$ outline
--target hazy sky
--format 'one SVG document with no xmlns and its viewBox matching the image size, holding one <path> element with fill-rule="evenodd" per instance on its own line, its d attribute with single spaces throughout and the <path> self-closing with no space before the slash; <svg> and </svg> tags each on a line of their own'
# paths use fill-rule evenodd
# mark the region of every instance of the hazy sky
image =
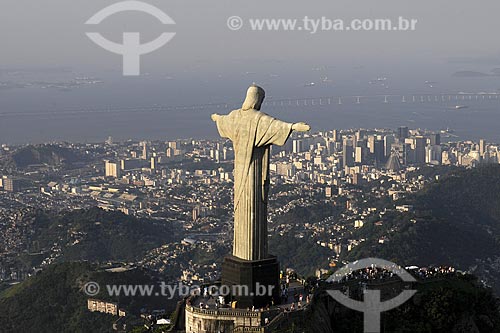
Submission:
<svg viewBox="0 0 500 333">
<path fill-rule="evenodd" d="M 268 98 L 296 98 L 326 96 L 435 93 L 470 91 L 500 91 L 500 75 L 481 78 L 456 78 L 451 75 L 460 69 L 490 73 L 493 68 L 500 68 L 500 45 L 498 41 L 500 0 L 354 0 L 302 1 L 280 0 L 262 1 L 218 0 L 148 0 L 144 2 L 157 6 L 175 21 L 176 25 L 162 25 L 156 18 L 144 13 L 130 12 L 115 14 L 96 27 L 83 24 L 92 16 L 118 0 L 0 0 L 0 142 L 38 142 L 52 140 L 102 140 L 110 135 L 120 138 L 155 138 L 217 135 L 209 116 L 211 112 L 230 111 L 208 108 L 195 112 L 134 114 L 130 113 L 61 115 L 44 113 L 74 108 L 119 106 L 185 105 L 241 101 L 249 84 L 256 82 L 266 89 Z M 497 139 L 498 104 L 490 105 L 481 117 L 472 117 L 472 113 L 451 116 L 440 104 L 422 114 L 422 106 L 405 109 L 400 104 L 389 115 L 384 105 L 366 102 L 358 112 L 345 102 L 345 110 L 325 109 L 323 115 L 315 113 L 301 114 L 312 110 L 267 110 L 289 121 L 308 120 L 317 129 L 369 126 L 393 126 L 404 125 L 441 128 L 452 127 L 468 136 L 478 135 Z M 315 34 L 304 31 L 250 31 L 248 19 L 301 19 L 306 16 L 316 19 L 394 19 L 400 16 L 418 20 L 415 32 L 351 32 L 320 31 Z M 85 32 L 99 32 L 107 39 L 121 43 L 123 32 L 140 32 L 142 43 L 156 39 L 162 32 L 177 32 L 175 38 L 162 48 L 141 58 L 143 77 L 122 77 L 122 57 L 104 50 L 86 37 Z M 50 83 L 67 83 L 82 75 L 102 79 L 102 84 L 66 88 L 50 87 Z M 228 17 L 237 15 L 243 19 L 244 25 L 240 31 L 231 31 L 227 26 Z M 369 84 L 378 77 L 388 77 L 387 85 Z M 438 121 L 432 117 L 439 112 L 445 112 Z M 69 68 L 67 72 L 42 69 Z M 10 69 L 28 69 L 20 72 L 4 71 Z M 431 87 L 426 81 L 437 81 Z M 311 89 L 310 81 L 318 83 Z"/>
<path fill-rule="evenodd" d="M 149 0 L 148 3 L 156 5 L 173 18 L 178 23 L 174 26 L 167 26 L 168 31 L 173 31 L 178 34 L 167 46 L 143 59 L 143 68 L 150 71 L 161 69 L 167 72 L 187 69 L 212 70 L 251 61 L 285 61 L 299 64 L 321 62 L 327 60 L 338 63 L 407 62 L 441 61 L 449 57 L 500 58 L 500 47 L 495 37 L 500 28 L 500 2 L 496 0 L 469 1 L 461 0 L 387 0 L 297 1 L 284 0 L 262 1 L 215 0 L 211 1 L 174 0 L 170 1 Z M 0 4 L 0 22 L 1 68 L 36 66 L 40 67 L 65 66 L 77 69 L 84 68 L 120 69 L 120 57 L 103 50 L 89 40 L 84 33 L 90 29 L 83 23 L 102 8 L 118 1 L 100 0 L 2 0 Z M 239 32 L 230 31 L 226 26 L 227 17 L 237 15 L 243 18 L 301 18 L 305 16 L 319 18 L 323 16 L 334 19 L 371 18 L 396 18 L 400 16 L 419 19 L 416 32 L 323 32 L 312 35 L 306 32 L 254 32 L 245 27 Z M 144 40 L 153 40 L 166 29 L 156 19 L 146 14 L 136 13 L 120 13 L 109 18 L 95 29 L 111 40 L 120 41 L 123 31 L 141 31 Z"/>
</svg>

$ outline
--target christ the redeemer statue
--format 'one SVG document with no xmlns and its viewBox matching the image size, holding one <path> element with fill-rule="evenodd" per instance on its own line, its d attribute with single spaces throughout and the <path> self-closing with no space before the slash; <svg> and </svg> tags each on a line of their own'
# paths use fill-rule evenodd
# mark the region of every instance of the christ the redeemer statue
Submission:
<svg viewBox="0 0 500 333">
<path fill-rule="evenodd" d="M 269 154 L 271 145 L 284 145 L 293 131 L 305 132 L 310 130 L 310 126 L 302 122 L 293 124 L 281 121 L 259 111 L 265 96 L 264 90 L 257 86 L 253 85 L 248 89 L 246 98 L 241 109 L 235 110 L 227 115 L 212 114 L 211 119 L 216 122 L 220 137 L 229 138 L 233 143 L 235 155 L 234 178 L 234 228 L 233 255 L 244 260 L 259 260 L 268 258 L 267 202 L 269 187 Z"/>
</svg>

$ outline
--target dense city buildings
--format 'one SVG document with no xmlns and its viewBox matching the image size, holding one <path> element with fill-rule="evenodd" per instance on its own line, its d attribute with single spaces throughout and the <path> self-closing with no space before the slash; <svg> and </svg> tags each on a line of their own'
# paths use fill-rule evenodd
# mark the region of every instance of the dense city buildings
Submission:
<svg viewBox="0 0 500 333">
<path fill-rule="evenodd" d="M 117 211 L 136 216 L 152 218 L 179 225 L 187 234 L 195 234 L 193 246 L 210 247 L 228 246 L 230 242 L 233 176 L 232 171 L 233 148 L 230 142 L 223 140 L 181 140 L 165 142 L 115 142 L 108 139 L 106 143 L 68 144 L 50 145 L 54 155 L 59 151 L 70 151 L 77 157 L 71 165 L 43 163 L 28 161 L 23 165 L 3 169 L 0 186 L 3 199 L 0 206 L 2 236 L 3 240 L 2 262 L 9 262 L 8 258 L 11 254 L 32 247 L 20 234 L 29 232 L 29 211 L 36 208 L 49 210 L 76 209 L 96 206 L 106 210 Z M 468 140 L 458 141 L 450 131 L 438 133 L 402 127 L 395 131 L 367 129 L 338 130 L 296 135 L 283 147 L 273 147 L 270 167 L 273 185 L 277 189 L 271 192 L 269 225 L 271 234 L 283 232 L 291 226 L 273 223 L 278 217 L 298 205 L 307 206 L 323 201 L 345 203 L 348 214 L 341 218 L 353 227 L 378 212 L 355 206 L 357 196 L 367 197 L 350 186 L 377 186 L 377 180 L 389 177 L 393 181 L 390 188 L 377 188 L 378 195 L 396 199 L 422 188 L 424 179 L 414 176 L 422 166 L 459 166 L 468 168 L 488 163 L 499 163 L 499 145 L 485 141 L 475 142 Z M 339 221 L 325 221 L 321 223 L 306 223 L 296 227 L 309 234 L 322 246 L 339 250 L 355 246 L 360 240 L 348 238 L 349 229 Z M 2 279 L 25 276 L 26 272 L 2 266 Z M 8 164 L 9 153 L 35 147 L 11 147 L 3 145 L 2 160 Z M 195 267 L 185 267 L 190 276 L 209 274 L 207 269 L 200 273 Z M 47 252 L 46 262 L 51 262 L 57 254 L 57 246 Z M 325 237 L 328 230 L 337 230 L 334 237 Z M 146 264 L 152 267 L 162 267 L 153 261 Z M 181 249 L 165 251 L 175 253 Z"/>
<path fill-rule="evenodd" d="M 86 210 L 96 207 L 109 212 L 120 212 L 135 218 L 151 220 L 177 230 L 174 237 L 149 250 L 139 258 L 125 263 L 109 261 L 105 264 L 119 267 L 124 264 L 147 269 L 165 275 L 170 283 L 182 282 L 188 284 L 207 283 L 220 280 L 222 257 L 230 252 L 233 230 L 232 201 L 234 180 L 233 171 L 234 150 L 231 143 L 223 139 L 136 142 L 132 141 L 117 142 L 109 138 L 105 143 L 63 143 L 34 146 L 2 146 L 0 161 L 3 165 L 0 186 L 1 200 L 0 209 L 0 282 L 16 283 L 61 260 L 68 249 L 88 239 L 89 234 L 71 226 L 47 243 L 33 240 L 40 212 L 60 212 Z M 365 242 L 366 238 L 359 231 L 371 226 L 385 231 L 376 238 L 379 245 L 388 244 L 398 229 L 384 227 L 398 214 L 409 214 L 416 209 L 405 201 L 406 197 L 419 191 L 439 177 L 439 171 L 429 173 L 429 169 L 473 168 L 482 165 L 499 163 L 499 144 L 482 141 L 458 140 L 451 131 L 434 132 L 417 129 L 400 128 L 394 131 L 386 129 L 360 129 L 338 130 L 293 135 L 285 146 L 273 146 L 270 168 L 272 189 L 270 193 L 268 223 L 270 240 L 290 237 L 318 249 L 323 249 L 325 264 L 309 267 L 320 277 L 338 264 L 341 258 Z M 22 160 L 17 156 L 25 156 L 27 151 L 52 156 L 42 162 L 36 158 Z M 299 210 L 315 213 L 297 220 L 290 218 L 290 213 Z M 26 256 L 36 258 L 28 266 L 20 259 Z M 188 308 L 196 316 L 201 312 L 191 304 Z M 103 221 L 95 221 L 96 227 Z"/>
</svg>

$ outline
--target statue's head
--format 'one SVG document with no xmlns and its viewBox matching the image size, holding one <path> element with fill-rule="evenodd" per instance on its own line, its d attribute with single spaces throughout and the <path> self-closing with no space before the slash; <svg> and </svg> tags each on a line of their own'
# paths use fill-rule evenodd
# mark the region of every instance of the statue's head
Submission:
<svg viewBox="0 0 500 333">
<path fill-rule="evenodd" d="M 260 110 L 262 104 L 265 97 L 265 91 L 260 87 L 254 84 L 247 89 L 247 95 L 242 107 L 242 110 L 249 110 L 251 109 Z"/>
</svg>

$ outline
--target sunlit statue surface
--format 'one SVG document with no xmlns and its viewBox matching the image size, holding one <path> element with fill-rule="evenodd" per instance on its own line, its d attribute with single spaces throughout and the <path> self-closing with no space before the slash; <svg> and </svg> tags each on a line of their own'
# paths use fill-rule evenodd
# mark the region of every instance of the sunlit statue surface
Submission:
<svg viewBox="0 0 500 333">
<path fill-rule="evenodd" d="M 259 260 L 268 258 L 267 202 L 269 187 L 269 154 L 271 145 L 284 145 L 293 131 L 305 132 L 310 130 L 310 126 L 303 122 L 295 123 L 289 123 L 278 120 L 260 111 L 265 95 L 264 89 L 254 85 L 248 89 L 246 98 L 241 109 L 235 110 L 227 115 L 212 114 L 211 119 L 216 122 L 220 137 L 231 139 L 235 151 L 234 179 L 234 230 L 233 255 L 244 260 Z"/>
</svg>

